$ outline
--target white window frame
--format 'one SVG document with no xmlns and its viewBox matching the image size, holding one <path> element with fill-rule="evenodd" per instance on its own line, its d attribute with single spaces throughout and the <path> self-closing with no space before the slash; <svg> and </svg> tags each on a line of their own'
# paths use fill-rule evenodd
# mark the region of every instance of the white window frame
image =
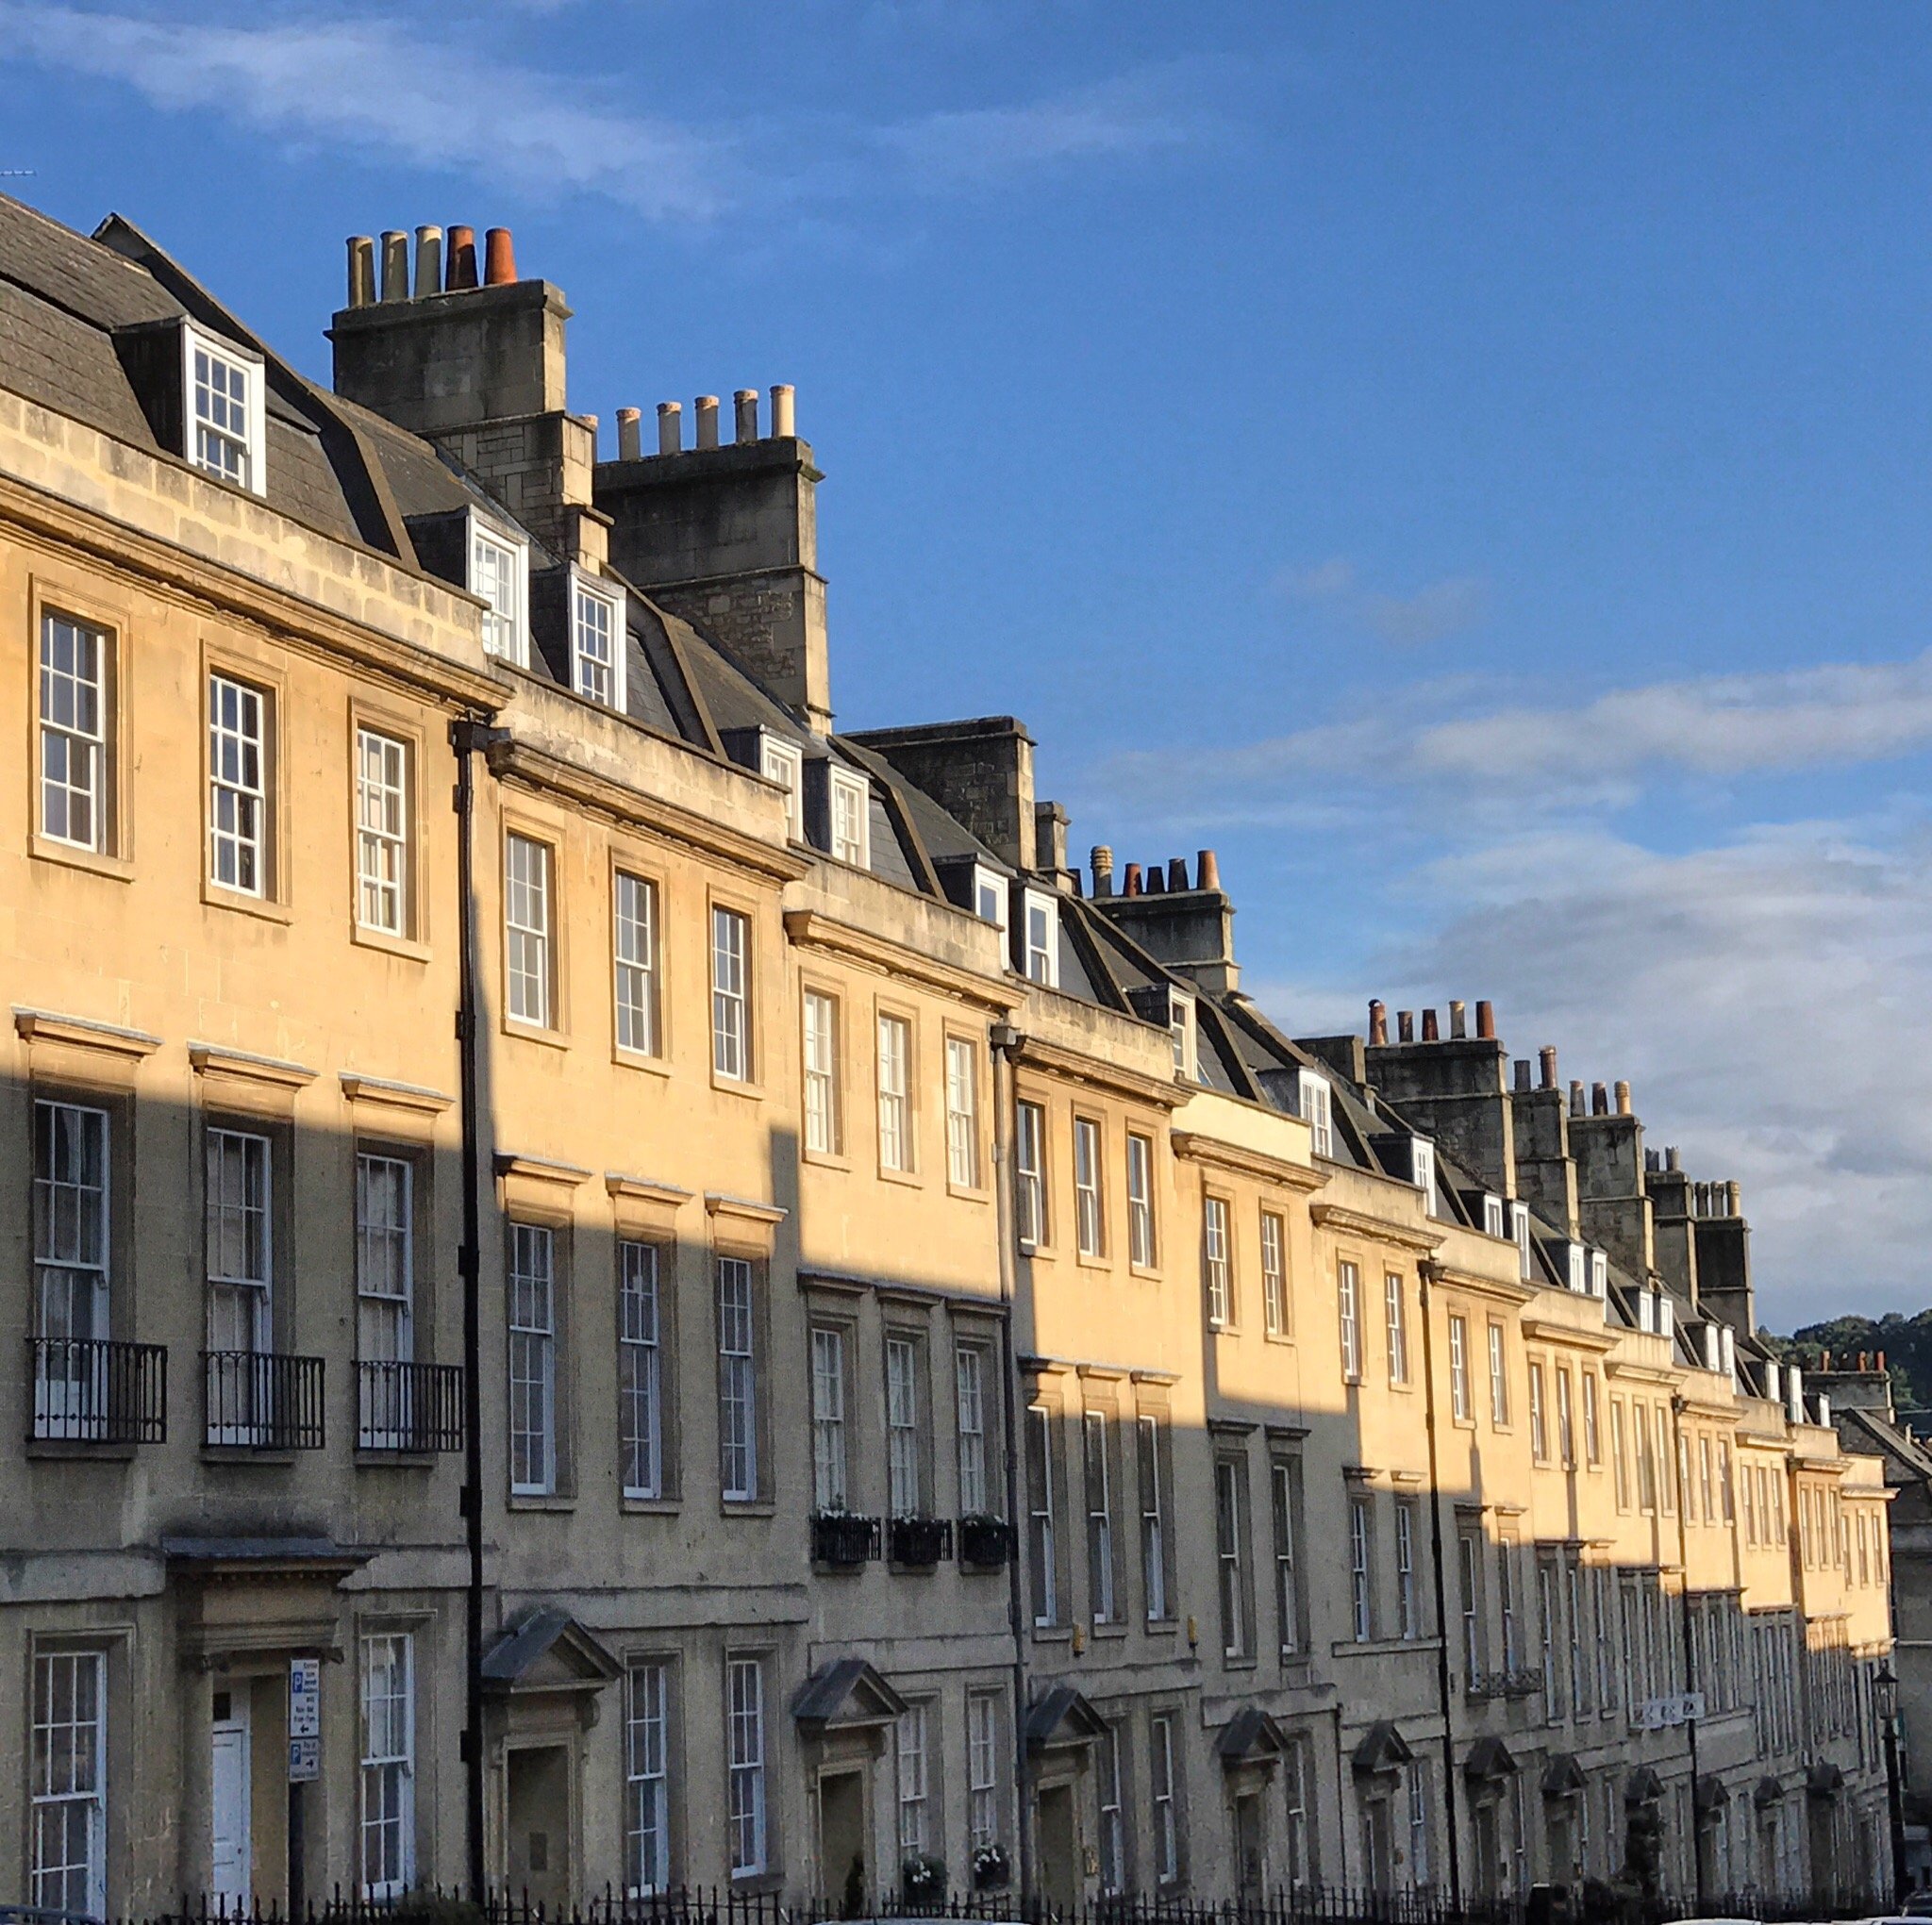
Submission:
<svg viewBox="0 0 1932 1925">
<path fill-rule="evenodd" d="M 734 1882 L 763 1875 L 769 1864 L 764 1660 L 761 1656 L 733 1653 L 726 1658 L 727 1780 L 727 1835 L 730 1876 Z"/>
<path fill-rule="evenodd" d="M 1227 1199 L 1210 1193 L 1203 1199 L 1203 1263 L 1208 1322 L 1210 1328 L 1222 1329 L 1233 1327 L 1233 1274 L 1231 1214 Z"/>
<path fill-rule="evenodd" d="M 671 1690 L 670 1665 L 662 1659 L 642 1659 L 627 1665 L 625 1680 L 625 1888 L 627 1897 L 647 1897 L 669 1888 L 671 1866 Z"/>
<path fill-rule="evenodd" d="M 1027 980 L 1052 989 L 1058 987 L 1058 903 L 1053 894 L 1023 885 L 1016 886 L 1020 910 L 1014 934 L 1017 952 L 1018 972 Z M 1040 920 L 1040 940 L 1035 941 L 1036 915 Z"/>
<path fill-rule="evenodd" d="M 1400 1272 L 1385 1268 L 1385 1331 L 1388 1353 L 1389 1379 L 1391 1386 L 1404 1386 L 1409 1382 L 1406 1308 L 1406 1280 Z"/>
<path fill-rule="evenodd" d="M 1054 1473 L 1055 1441 L 1055 1412 L 1043 1405 L 1036 1403 L 1026 1406 L 1027 1493 L 1029 1518 L 1029 1550 L 1033 1586 L 1033 1623 L 1036 1629 L 1052 1628 L 1058 1623 L 1056 1495 Z"/>
<path fill-rule="evenodd" d="M 572 690 L 581 697 L 623 715 L 627 708 L 627 674 L 626 598 L 624 591 L 573 568 L 570 573 L 570 648 Z"/>
<path fill-rule="evenodd" d="M 1307 1069 L 1298 1070 L 1298 1105 L 1300 1114 L 1309 1127 L 1311 1155 L 1333 1159 L 1334 1148 L 1332 1087 L 1327 1079 Z"/>
<path fill-rule="evenodd" d="M 809 1154 L 837 1157 L 842 1150 L 839 1067 L 840 1048 L 840 1012 L 837 999 L 826 991 L 808 987 L 803 990 L 801 1011 L 801 1055 L 804 1083 L 805 1148 Z"/>
<path fill-rule="evenodd" d="M 272 1139 L 263 1134 L 211 1126 L 205 1134 L 205 1236 L 210 1368 L 208 1394 L 217 1394 L 225 1421 L 208 1425 L 208 1440 L 213 1444 L 255 1445 L 268 1434 L 265 1417 L 257 1410 L 257 1379 L 245 1359 L 273 1349 L 275 1270 L 274 1223 L 275 1156 Z M 224 1264 L 221 1246 L 238 1236 L 244 1253 L 253 1233 L 259 1236 L 254 1266 Z M 238 1322 L 246 1321 L 245 1342 L 225 1342 L 219 1328 L 224 1310 Z M 241 1179 L 240 1195 L 229 1193 L 225 1182 L 232 1152 Z"/>
<path fill-rule="evenodd" d="M 1504 1199 L 1493 1194 L 1484 1194 L 1483 1201 L 1484 1230 L 1487 1235 L 1505 1239 L 1508 1235 L 1507 1226 L 1508 1210 Z"/>
<path fill-rule="evenodd" d="M 1358 1264 L 1349 1259 L 1339 1259 L 1337 1266 L 1337 1295 L 1342 1376 L 1345 1383 L 1357 1384 L 1363 1379 L 1363 1358 L 1360 1321 L 1360 1284 Z"/>
<path fill-rule="evenodd" d="M 473 506 L 467 516 L 465 581 L 470 591 L 485 603 L 480 632 L 484 653 L 522 668 L 528 668 L 528 604 L 529 549 L 527 539 L 485 522 Z M 503 584 L 501 598 L 485 588 L 484 552 L 491 551 L 503 566 L 497 579 Z"/>
<path fill-rule="evenodd" d="M 924 1344 L 911 1333 L 888 1331 L 885 1340 L 885 1359 L 889 1517 L 897 1519 L 922 1518 L 929 1515 L 923 1440 L 927 1427 L 924 1384 L 925 1354 Z"/>
<path fill-rule="evenodd" d="M 1288 1336 L 1289 1327 L 1286 1270 L 1286 1226 L 1284 1217 L 1278 1212 L 1263 1208 L 1259 1220 L 1259 1248 L 1265 1331 L 1268 1336 L 1279 1337 Z"/>
<path fill-rule="evenodd" d="M 35 1436 L 90 1438 L 102 1434 L 109 1414 L 105 1352 L 85 1347 L 109 1338 L 112 1323 L 110 1286 L 111 1241 L 112 1126 L 107 1109 L 42 1097 L 33 1104 L 33 1217 L 35 1376 L 33 1422 Z"/>
<path fill-rule="evenodd" d="M 1153 1269 L 1156 1259 L 1155 1221 L 1153 1189 L 1153 1138 L 1141 1133 L 1128 1131 L 1126 1140 L 1126 1193 L 1128 1215 L 1130 1266 L 1140 1269 Z"/>
<path fill-rule="evenodd" d="M 1368 1498 L 1354 1494 L 1348 1502 L 1351 1636 L 1356 1643 L 1369 1643 L 1374 1637 L 1373 1557 L 1373 1532 Z"/>
<path fill-rule="evenodd" d="M 358 1303 L 357 1354 L 358 1362 L 408 1365 L 413 1357 L 413 1236 L 414 1165 L 408 1158 L 358 1150 L 356 1162 L 356 1281 Z M 358 1440 L 363 1448 L 404 1448 L 413 1433 L 412 1387 L 407 1384 L 407 1370 L 386 1384 L 379 1376 L 363 1381 L 358 1398 Z"/>
<path fill-rule="evenodd" d="M 977 1053 L 972 1038 L 948 1035 L 944 1046 L 948 1180 L 953 1188 L 976 1191 L 980 1181 L 980 1150 L 977 1113 Z"/>
<path fill-rule="evenodd" d="M 1519 1252 L 1519 1272 L 1521 1281 L 1527 1282 L 1532 1279 L 1534 1268 L 1531 1239 L 1530 1213 L 1526 1204 L 1513 1202 L 1510 1206 L 1511 1234 Z"/>
<path fill-rule="evenodd" d="M 266 495 L 264 363 L 260 356 L 216 336 L 185 319 L 181 322 L 183 457 L 199 472 L 260 497 Z M 206 356 L 210 375 L 218 369 L 227 377 L 239 376 L 243 384 L 239 422 L 225 418 L 232 406 L 230 398 L 210 393 L 208 413 L 205 418 L 201 404 L 200 358 Z M 239 451 L 239 474 L 230 474 L 224 464 L 209 461 L 200 445 L 204 430 L 219 444 Z"/>
<path fill-rule="evenodd" d="M 408 741 L 358 721 L 356 730 L 357 858 L 357 917 L 359 927 L 400 938 L 409 935 L 412 879 L 410 871 L 411 789 L 411 750 Z"/>
<path fill-rule="evenodd" d="M 1296 1464 L 1285 1457 L 1274 1457 L 1270 1465 L 1272 1519 L 1274 1538 L 1274 1552 L 1278 1648 L 1284 1659 L 1300 1655 L 1306 1639 L 1298 1576 L 1300 1511 Z"/>
<path fill-rule="evenodd" d="M 751 918 L 743 911 L 723 904 L 712 904 L 710 918 L 712 1074 L 727 1082 L 747 1083 L 752 1080 L 753 1044 L 751 989 L 754 957 Z"/>
<path fill-rule="evenodd" d="M 1121 1759 L 1121 1734 L 1118 1725 L 1110 1723 L 1097 1740 L 1097 1775 L 1096 1791 L 1099 1824 L 1099 1887 L 1103 1896 L 1113 1897 L 1123 1892 L 1127 1879 Z"/>
<path fill-rule="evenodd" d="M 1416 1137 L 1411 1139 L 1411 1170 L 1414 1187 L 1423 1194 L 1424 1213 L 1432 1216 L 1437 1214 L 1435 1145 L 1426 1138 Z"/>
<path fill-rule="evenodd" d="M 848 1504 L 849 1454 L 847 1439 L 845 1330 L 833 1324 L 813 1324 L 809 1330 L 811 1414 L 813 1452 L 813 1505 L 818 1514 L 844 1513 Z"/>
<path fill-rule="evenodd" d="M 1224 1455 L 1214 1458 L 1214 1514 L 1224 1658 L 1240 1661 L 1251 1654 L 1246 1586 L 1247 1530 L 1244 1463 L 1238 1457 Z"/>
<path fill-rule="evenodd" d="M 1198 1081 L 1198 1021 L 1194 998 L 1170 987 L 1168 994 L 1168 1023 L 1174 1073 L 1177 1079 L 1188 1082 Z"/>
<path fill-rule="evenodd" d="M 1406 1641 L 1413 1641 L 1421 1635 L 1416 1581 L 1415 1543 L 1416 1505 L 1412 1500 L 1397 1499 L 1394 1512 L 1394 1538 L 1397 1616 L 1397 1636 Z"/>
<path fill-rule="evenodd" d="M 911 1072 L 913 1051 L 913 1032 L 910 1019 L 889 1011 L 879 1011 L 875 1023 L 878 1153 L 881 1170 L 909 1175 L 915 1169 Z"/>
<path fill-rule="evenodd" d="M 635 1500 L 655 1500 L 663 1496 L 663 1374 L 660 1248 L 657 1243 L 624 1237 L 618 1243 L 619 1328 L 620 1470 L 624 1497 Z"/>
<path fill-rule="evenodd" d="M 1541 1359 L 1533 1358 L 1527 1363 L 1528 1406 L 1528 1421 L 1532 1461 L 1545 1464 L 1550 1458 L 1546 1376 L 1544 1365 Z"/>
<path fill-rule="evenodd" d="M 1083 1415 L 1084 1467 L 1088 1515 L 1088 1541 L 1090 1574 L 1090 1601 L 1093 1624 L 1108 1625 L 1118 1619 L 1114 1561 L 1114 1533 L 1111 1417 L 1107 1410 L 1087 1410 Z"/>
<path fill-rule="evenodd" d="M 999 1695 L 993 1691 L 974 1690 L 967 1695 L 968 1849 L 974 1850 L 998 1842 L 1000 1823 L 999 1769 Z"/>
<path fill-rule="evenodd" d="M 1491 1319 L 1488 1325 L 1488 1351 L 1491 1396 L 1491 1416 L 1492 1427 L 1504 1427 L 1509 1422 L 1510 1407 L 1505 1325 L 1500 1319 Z"/>
<path fill-rule="evenodd" d="M 1171 1616 L 1172 1603 L 1168 1594 L 1166 1510 L 1163 1419 L 1156 1412 L 1141 1412 L 1137 1419 L 1138 1467 L 1145 1616 L 1149 1623 L 1165 1623 Z"/>
<path fill-rule="evenodd" d="M 612 938 L 613 994 L 616 1048 L 630 1054 L 653 1058 L 661 1055 L 659 978 L 659 890 L 655 880 L 619 868 L 612 876 Z"/>
<path fill-rule="evenodd" d="M 67 847 L 99 854 L 108 847 L 111 766 L 109 760 L 114 717 L 111 699 L 116 634 L 98 624 L 50 607 L 41 611 L 36 699 L 40 751 L 37 822 L 42 837 Z M 87 834 L 74 834 L 75 815 L 83 810 L 88 818 Z M 60 826 L 55 826 L 54 802 L 58 799 Z M 59 660 L 59 645 L 64 633 L 66 661 Z"/>
<path fill-rule="evenodd" d="M 897 1841 L 902 1861 L 927 1852 L 929 1841 L 928 1707 L 923 1701 L 908 1703 L 895 1722 L 894 1734 Z"/>
<path fill-rule="evenodd" d="M 835 859 L 863 870 L 870 868 L 870 817 L 871 785 L 862 774 L 836 765 L 827 771 L 827 851 Z"/>
<path fill-rule="evenodd" d="M 984 865 L 975 863 L 971 870 L 971 886 L 973 911 L 979 919 L 991 924 L 1003 932 L 1008 931 L 1009 920 L 1009 882 L 1004 874 Z"/>
<path fill-rule="evenodd" d="M 725 1502 L 751 1502 L 760 1499 L 758 1312 L 756 1270 L 750 1259 L 722 1254 L 714 1258 L 716 1319 L 719 1363 L 719 1422 L 721 1494 Z"/>
<path fill-rule="evenodd" d="M 759 773 L 785 790 L 788 835 L 791 841 L 803 842 L 805 838 L 804 810 L 803 755 L 800 747 L 759 729 Z"/>
<path fill-rule="evenodd" d="M 1045 1161 L 1046 1113 L 1044 1104 L 1022 1098 L 1016 1104 L 1015 1149 L 1017 1237 L 1023 1249 L 1038 1248 L 1047 1243 L 1047 1189 Z"/>
<path fill-rule="evenodd" d="M 213 886 L 256 898 L 267 896 L 271 832 L 270 758 L 273 697 L 267 689 L 218 669 L 208 672 L 208 877 Z"/>
<path fill-rule="evenodd" d="M 505 834 L 504 886 L 506 1013 L 509 1020 L 541 1029 L 554 1028 L 555 996 L 553 876 L 557 863 L 551 844 L 509 829 Z"/>
<path fill-rule="evenodd" d="M 1173 1884 L 1179 1876 L 1179 1833 L 1174 1782 L 1174 1720 L 1171 1713 L 1158 1711 L 1150 1716 L 1149 1736 L 1150 1757 L 1150 1800 L 1154 1816 L 1155 1872 L 1158 1884 Z"/>
<path fill-rule="evenodd" d="M 557 1490 L 558 1433 L 556 1397 L 557 1297 L 555 1233 L 547 1226 L 512 1220 L 509 1225 L 508 1306 L 509 1463 L 513 1496 L 552 1496 Z"/>
<path fill-rule="evenodd" d="M 1102 1125 L 1096 1119 L 1076 1115 L 1074 1120 L 1074 1152 L 1076 1215 L 1076 1241 L 1079 1255 L 1097 1260 L 1105 1254 L 1105 1219 L 1102 1165 L 1103 1161 Z"/>
<path fill-rule="evenodd" d="M 967 1517 L 991 1515 L 990 1493 L 991 1455 L 989 1451 L 987 1390 L 989 1352 L 977 1344 L 958 1345 L 955 1353 L 955 1400 L 960 1511 Z"/>
<path fill-rule="evenodd" d="M 1468 1363 L 1467 1318 L 1460 1313 L 1451 1313 L 1447 1319 L 1448 1352 L 1452 1419 L 1459 1422 L 1471 1420 L 1470 1380 Z"/>
<path fill-rule="evenodd" d="M 415 1670 L 412 1635 L 391 1631 L 361 1637 L 359 1806 L 358 1816 L 360 1890 L 364 1900 L 388 1900 L 399 1898 L 414 1884 L 416 1858 L 415 1791 Z M 390 1655 L 378 1665 L 378 1656 L 386 1648 Z M 378 1682 L 389 1685 L 378 1699 Z M 385 1729 L 378 1733 L 378 1710 Z"/>
<path fill-rule="evenodd" d="M 33 1659 L 28 1773 L 30 1817 L 29 1896 L 35 1906 L 105 1917 L 108 1812 L 108 1654 L 104 1650 L 36 1650 Z M 81 1853 L 73 1852 L 76 1806 L 83 1842 Z M 81 1703 L 83 1681 L 91 1708 Z"/>
</svg>

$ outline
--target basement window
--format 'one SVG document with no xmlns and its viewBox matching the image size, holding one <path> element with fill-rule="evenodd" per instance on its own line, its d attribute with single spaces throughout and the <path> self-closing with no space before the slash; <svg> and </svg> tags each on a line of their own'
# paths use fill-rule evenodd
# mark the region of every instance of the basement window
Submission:
<svg viewBox="0 0 1932 1925">
<path fill-rule="evenodd" d="M 1300 1116 L 1309 1124 L 1311 1152 L 1315 1155 L 1331 1159 L 1334 1153 L 1332 1113 L 1332 1091 L 1327 1080 L 1305 1069 L 1298 1072 Z"/>
<path fill-rule="evenodd" d="M 622 712 L 625 706 L 624 600 L 621 593 L 593 585 L 588 577 L 572 574 L 571 622 L 573 687 L 578 695 Z"/>
<path fill-rule="evenodd" d="M 839 860 L 859 868 L 869 868 L 869 819 L 870 785 L 861 777 L 849 771 L 835 767 L 828 772 L 829 789 L 830 854 Z"/>
<path fill-rule="evenodd" d="M 786 791 L 788 833 L 792 841 L 805 840 L 803 796 L 803 760 L 801 749 L 760 730 L 759 750 L 759 772 L 767 779 L 775 783 Z"/>
<path fill-rule="evenodd" d="M 487 525 L 471 510 L 467 585 L 486 605 L 482 622 L 482 640 L 486 653 L 520 667 L 527 667 L 528 545 Z"/>
<path fill-rule="evenodd" d="M 185 458 L 207 473 L 259 495 L 265 493 L 263 369 L 261 358 L 216 339 L 185 321 L 182 329 Z"/>
</svg>

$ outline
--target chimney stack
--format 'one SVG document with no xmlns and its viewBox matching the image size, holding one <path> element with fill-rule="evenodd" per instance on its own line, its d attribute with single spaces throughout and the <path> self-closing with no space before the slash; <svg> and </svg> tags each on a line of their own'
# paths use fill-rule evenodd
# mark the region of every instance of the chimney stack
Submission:
<svg viewBox="0 0 1932 1925">
<path fill-rule="evenodd" d="M 1529 1059 L 1515 1059 L 1513 1071 L 1514 1075 L 1514 1088 L 1516 1093 L 1528 1093 L 1532 1087 L 1532 1065 Z"/>
<path fill-rule="evenodd" d="M 1476 1035 L 1479 1039 L 1495 1040 L 1495 1033 L 1492 1003 L 1487 1000 L 1479 1000 L 1476 1004 Z"/>
<path fill-rule="evenodd" d="M 734 392 L 735 422 L 734 426 L 735 440 L 741 444 L 758 440 L 758 392 L 755 390 L 741 390 Z"/>
<path fill-rule="evenodd" d="M 1465 1039 L 1467 1035 L 1466 1017 L 1466 1004 L 1461 1001 L 1452 1000 L 1448 1004 L 1451 1039 Z"/>
<path fill-rule="evenodd" d="M 1605 1083 L 1598 1081 L 1591 1085 L 1591 1113 L 1594 1116 L 1607 1116 L 1609 1112 L 1609 1100 L 1607 1087 Z"/>
<path fill-rule="evenodd" d="M 1441 1040 L 1436 1009 L 1432 1006 L 1424 1009 L 1422 1013 L 1422 1041 L 1432 1042 Z"/>
<path fill-rule="evenodd" d="M 678 454 L 682 448 L 682 418 L 681 404 L 675 401 L 669 401 L 658 404 L 658 454 L 662 456 Z"/>
<path fill-rule="evenodd" d="M 1628 1117 L 1632 1115 L 1631 1088 L 1628 1081 L 1619 1079 L 1614 1086 L 1616 1114 L 1623 1117 Z"/>
<path fill-rule="evenodd" d="M 1555 1090 L 1557 1087 L 1557 1053 L 1555 1046 L 1545 1045 L 1540 1051 L 1540 1068 L 1541 1077 L 1540 1087 L 1545 1090 Z"/>
<path fill-rule="evenodd" d="M 445 282 L 445 291 L 458 291 L 476 289 L 479 283 L 475 229 L 470 225 L 454 224 L 448 229 Z"/>
<path fill-rule="evenodd" d="M 511 231 L 504 227 L 493 227 L 486 230 L 484 281 L 485 286 L 502 286 L 513 284 L 518 278 L 514 256 Z"/>
<path fill-rule="evenodd" d="M 401 230 L 385 230 L 381 236 L 382 245 L 380 299 L 384 303 L 407 301 L 409 297 L 408 279 L 408 235 Z"/>
<path fill-rule="evenodd" d="M 423 224 L 415 229 L 415 263 L 414 296 L 419 299 L 441 292 L 442 289 L 442 263 L 443 239 L 441 226 Z"/>
<path fill-rule="evenodd" d="M 788 383 L 771 387 L 771 432 L 774 438 L 786 439 L 795 437 L 795 388 Z"/>
<path fill-rule="evenodd" d="M 345 306 L 353 309 L 374 305 L 375 298 L 375 243 L 371 236 L 350 236 L 347 241 L 347 286 Z"/>
<path fill-rule="evenodd" d="M 1415 1037 L 1413 1012 L 1406 1010 L 1398 1010 L 1397 1017 L 1398 1041 L 1405 1044 L 1413 1042 Z"/>
<path fill-rule="evenodd" d="M 1388 1039 L 1386 1005 L 1381 999 L 1372 999 L 1369 1004 L 1368 1039 L 1370 1046 L 1386 1046 Z"/>
<path fill-rule="evenodd" d="M 642 452 L 641 410 L 633 406 L 616 409 L 618 435 L 618 458 L 625 462 L 641 458 Z"/>
</svg>

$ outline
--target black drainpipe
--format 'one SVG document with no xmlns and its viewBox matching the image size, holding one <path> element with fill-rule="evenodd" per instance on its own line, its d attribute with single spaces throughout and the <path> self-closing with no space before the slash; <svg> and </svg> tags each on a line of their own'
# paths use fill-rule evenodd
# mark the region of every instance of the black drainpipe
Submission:
<svg viewBox="0 0 1932 1925">
<path fill-rule="evenodd" d="M 463 1297 L 464 1410 L 464 1480 L 461 1503 L 468 1556 L 465 1611 L 466 1691 L 462 1753 L 464 1763 L 468 1878 L 471 1898 L 480 1905 L 487 1897 L 482 1678 L 484 1586 L 480 1385 L 481 1366 L 480 1245 L 480 1137 L 476 955 L 473 848 L 474 755 L 508 738 L 507 733 L 468 717 L 452 722 L 449 738 L 458 761 L 454 804 L 458 819 L 459 996 L 456 1028 L 459 1048 L 459 1105 L 462 1146 L 461 1239 L 457 1258 Z"/>
<path fill-rule="evenodd" d="M 1432 1285 L 1440 1274 L 1440 1266 L 1426 1258 L 1418 1266 L 1424 1358 L 1425 1433 L 1428 1440 L 1432 1552 L 1438 1648 L 1437 1677 L 1441 1716 L 1446 1852 L 1452 1910 L 1461 1906 L 1460 1861 L 1452 1706 L 1453 1702 L 1444 1571 L 1441 1486 L 1439 1472 L 1432 1328 Z"/>
<path fill-rule="evenodd" d="M 1686 1518 L 1690 1496 L 1689 1462 L 1682 1429 L 1685 1398 L 1674 1394 L 1672 1403 L 1674 1461 L 1667 1470 L 1678 1485 L 1676 1509 L 1680 1579 L 1680 1628 L 1686 1693 L 1691 1695 L 1699 1689 L 1691 1617 Z M 1700 1915 L 1707 1906 L 1707 1877 L 1702 1844 L 1704 1818 L 1698 1808 L 1700 1761 L 1699 1720 L 1691 1716 L 1686 1719 L 1691 1798 L 1691 1844 L 1694 1896 Z"/>
</svg>

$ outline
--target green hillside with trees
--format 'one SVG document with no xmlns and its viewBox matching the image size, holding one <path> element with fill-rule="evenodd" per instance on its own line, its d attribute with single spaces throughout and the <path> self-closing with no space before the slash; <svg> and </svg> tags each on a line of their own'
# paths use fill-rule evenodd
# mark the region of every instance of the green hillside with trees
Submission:
<svg viewBox="0 0 1932 1925">
<path fill-rule="evenodd" d="M 1847 1316 L 1803 1326 L 1787 1338 L 1760 1333 L 1778 1351 L 1804 1369 L 1818 1369 L 1827 1352 L 1839 1368 L 1848 1368 L 1858 1352 L 1884 1352 L 1897 1407 L 1904 1409 L 1932 1408 L 1932 1308 L 1908 1318 L 1890 1312 L 1878 1319 Z"/>
</svg>

